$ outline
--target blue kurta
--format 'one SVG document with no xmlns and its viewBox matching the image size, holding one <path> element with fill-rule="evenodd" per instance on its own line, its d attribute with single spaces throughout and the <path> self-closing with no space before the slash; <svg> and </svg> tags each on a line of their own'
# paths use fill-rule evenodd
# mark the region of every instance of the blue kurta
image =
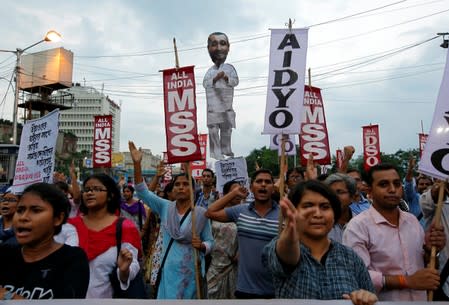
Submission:
<svg viewBox="0 0 449 305">
<path fill-rule="evenodd" d="M 160 272 L 162 272 L 160 285 L 158 291 L 157 299 L 196 299 L 196 288 L 194 262 L 194 249 L 191 243 L 180 243 L 175 240 L 170 249 L 164 265 Z M 150 207 L 152 211 L 160 216 L 161 222 L 161 229 L 163 233 L 162 257 L 164 257 L 167 248 L 171 237 L 166 228 L 169 207 L 176 203 L 161 198 L 149 191 L 145 183 L 136 184 L 136 194 L 144 203 Z M 211 249 L 213 245 L 213 239 L 209 220 L 207 220 L 205 225 L 201 232 L 197 232 L 202 241 L 206 244 L 207 249 Z M 190 213 L 182 224 L 181 229 L 192 226 L 191 217 L 192 213 Z M 201 270 L 203 277 L 205 273 L 205 267 L 204 254 L 199 252 L 201 263 Z M 204 209 L 200 207 L 196 207 L 196 209 Z"/>
</svg>

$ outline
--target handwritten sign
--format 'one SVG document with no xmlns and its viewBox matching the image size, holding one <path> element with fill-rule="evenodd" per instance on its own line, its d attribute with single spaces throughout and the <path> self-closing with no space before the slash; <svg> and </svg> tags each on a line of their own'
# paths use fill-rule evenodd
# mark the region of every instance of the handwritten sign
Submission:
<svg viewBox="0 0 449 305">
<path fill-rule="evenodd" d="M 55 159 L 55 149 L 58 132 L 59 112 L 59 108 L 43 117 L 26 122 L 23 128 L 14 178 L 12 192 L 17 194 L 22 193 L 26 186 L 39 182 L 52 183 L 53 174 Z"/>
<path fill-rule="evenodd" d="M 242 157 L 237 158 L 230 158 L 225 160 L 217 161 L 215 164 L 215 168 L 217 183 L 217 190 L 221 195 L 223 192 L 223 187 L 225 183 L 232 180 L 236 180 L 242 185 L 249 189 L 249 180 L 247 172 L 247 167 L 246 160 Z"/>
</svg>

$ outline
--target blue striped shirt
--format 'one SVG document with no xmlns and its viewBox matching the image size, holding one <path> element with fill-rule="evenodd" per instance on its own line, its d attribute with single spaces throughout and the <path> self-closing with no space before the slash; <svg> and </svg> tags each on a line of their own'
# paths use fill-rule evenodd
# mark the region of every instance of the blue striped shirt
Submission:
<svg viewBox="0 0 449 305">
<path fill-rule="evenodd" d="M 261 295 L 274 295 L 274 287 L 271 273 L 262 263 L 261 254 L 263 249 L 278 233 L 278 225 L 279 205 L 273 201 L 271 209 L 262 217 L 256 212 L 254 202 L 238 205 L 225 209 L 228 218 L 237 224 L 238 232 L 239 256 L 237 290 L 245 293 Z"/>
</svg>

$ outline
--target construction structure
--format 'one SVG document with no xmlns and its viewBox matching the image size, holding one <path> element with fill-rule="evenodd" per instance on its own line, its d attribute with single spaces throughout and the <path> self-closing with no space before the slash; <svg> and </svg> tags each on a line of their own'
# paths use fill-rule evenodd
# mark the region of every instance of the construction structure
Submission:
<svg viewBox="0 0 449 305">
<path fill-rule="evenodd" d="M 63 101 L 65 97 L 70 96 L 72 100 L 70 109 L 61 112 L 59 130 L 62 132 L 68 132 L 77 136 L 77 152 L 92 152 L 94 141 L 94 116 L 99 115 L 112 115 L 112 120 L 113 124 L 112 131 L 112 152 L 119 152 L 120 136 L 120 121 L 121 107 L 107 96 L 92 87 L 81 86 L 80 83 L 75 83 L 71 88 L 59 90 L 52 95 L 52 99 L 58 100 L 62 103 L 66 103 L 70 101 Z"/>
</svg>

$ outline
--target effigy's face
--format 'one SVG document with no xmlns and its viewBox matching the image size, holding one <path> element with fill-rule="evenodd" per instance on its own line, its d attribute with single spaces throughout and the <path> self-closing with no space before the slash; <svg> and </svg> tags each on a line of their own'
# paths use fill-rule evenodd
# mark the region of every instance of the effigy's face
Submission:
<svg viewBox="0 0 449 305">
<path fill-rule="evenodd" d="M 226 36 L 224 35 L 211 35 L 210 38 L 210 42 L 208 46 L 208 50 L 211 58 L 214 63 L 221 63 L 225 62 L 227 56 L 229 51 L 229 43 Z"/>
</svg>

